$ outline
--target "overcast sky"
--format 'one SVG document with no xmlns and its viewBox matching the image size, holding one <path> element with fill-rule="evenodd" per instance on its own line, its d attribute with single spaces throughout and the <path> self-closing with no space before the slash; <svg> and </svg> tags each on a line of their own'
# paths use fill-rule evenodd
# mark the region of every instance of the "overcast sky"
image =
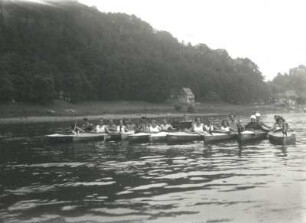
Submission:
<svg viewBox="0 0 306 223">
<path fill-rule="evenodd" d="M 271 79 L 279 72 L 286 72 L 291 68 L 295 67 L 301 64 L 306 64 L 306 33 L 305 29 L 306 15 L 306 0 L 79 0 L 89 5 L 95 5 L 100 11 L 107 12 L 121 12 L 129 14 L 133 14 L 152 25 L 155 29 L 168 31 L 181 41 L 189 42 L 193 44 L 204 43 L 214 50 L 219 48 L 226 49 L 233 58 L 240 57 L 247 57 L 254 61 L 259 67 L 266 79 Z"/>
</svg>

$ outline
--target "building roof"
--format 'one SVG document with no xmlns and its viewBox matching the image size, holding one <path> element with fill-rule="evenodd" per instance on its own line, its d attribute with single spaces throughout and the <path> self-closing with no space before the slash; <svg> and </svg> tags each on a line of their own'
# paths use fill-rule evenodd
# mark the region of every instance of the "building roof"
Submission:
<svg viewBox="0 0 306 223">
<path fill-rule="evenodd" d="M 185 94 L 190 95 L 194 95 L 194 94 L 191 90 L 190 88 L 182 88 L 181 93 L 182 95 L 182 93 Z"/>
</svg>

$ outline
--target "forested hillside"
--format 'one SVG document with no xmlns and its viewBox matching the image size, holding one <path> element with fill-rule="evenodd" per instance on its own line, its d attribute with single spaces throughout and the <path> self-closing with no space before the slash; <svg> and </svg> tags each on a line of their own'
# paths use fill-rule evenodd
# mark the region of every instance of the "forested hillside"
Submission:
<svg viewBox="0 0 306 223">
<path fill-rule="evenodd" d="M 156 30 L 147 23 L 136 17 L 124 14 L 103 13 L 94 8 L 83 5 L 74 1 L 47 1 L 43 4 L 13 1 L 0 1 L 0 101 L 4 102 L 13 100 L 40 103 L 47 103 L 60 96 L 70 99 L 74 102 L 85 100 L 139 100 L 161 102 L 168 98 L 173 90 L 183 87 L 190 87 L 195 93 L 197 100 L 218 100 L 233 103 L 247 103 L 266 98 L 268 94 L 268 89 L 256 64 L 248 59 L 232 59 L 225 50 L 212 50 L 204 44 L 194 46 L 181 43 L 168 32 Z"/>
</svg>

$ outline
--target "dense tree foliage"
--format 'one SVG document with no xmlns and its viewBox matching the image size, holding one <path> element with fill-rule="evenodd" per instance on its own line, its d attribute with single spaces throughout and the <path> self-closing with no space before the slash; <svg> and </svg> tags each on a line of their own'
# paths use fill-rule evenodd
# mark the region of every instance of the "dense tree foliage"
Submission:
<svg viewBox="0 0 306 223">
<path fill-rule="evenodd" d="M 11 1 L 0 1 L 0 101 L 7 101 L 11 100 L 47 103 L 60 95 L 74 102 L 82 100 L 141 100 L 157 102 L 163 101 L 168 98 L 173 90 L 183 87 L 190 87 L 194 92 L 197 99 L 214 100 L 220 100 L 235 103 L 247 103 L 267 97 L 267 87 L 257 66 L 250 59 L 232 59 L 225 50 L 212 50 L 203 43 L 195 46 L 178 42 L 170 33 L 153 29 L 149 24 L 132 15 L 121 14 L 103 13 L 94 8 L 83 5 L 74 1 L 47 1 L 43 4 Z"/>
<path fill-rule="evenodd" d="M 284 93 L 285 91 L 294 90 L 297 95 L 299 98 L 299 100 L 301 100 L 305 101 L 306 97 L 306 66 L 302 65 L 298 66 L 289 70 L 289 73 L 285 73 L 283 74 L 279 73 L 270 83 L 269 81 L 269 86 L 270 86 L 274 95 L 280 93 Z"/>
</svg>

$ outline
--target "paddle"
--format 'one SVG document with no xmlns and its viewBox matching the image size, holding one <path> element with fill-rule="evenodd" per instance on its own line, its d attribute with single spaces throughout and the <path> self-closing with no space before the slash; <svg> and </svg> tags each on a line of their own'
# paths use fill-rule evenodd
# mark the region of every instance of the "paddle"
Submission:
<svg viewBox="0 0 306 223">
<path fill-rule="evenodd" d="M 285 138 L 285 135 L 287 138 L 287 129 L 285 125 L 285 122 L 284 124 L 283 122 L 282 127 L 283 138 Z"/>
<path fill-rule="evenodd" d="M 210 123 L 209 130 L 210 135 L 214 135 L 212 133 L 212 125 Z"/>
</svg>

